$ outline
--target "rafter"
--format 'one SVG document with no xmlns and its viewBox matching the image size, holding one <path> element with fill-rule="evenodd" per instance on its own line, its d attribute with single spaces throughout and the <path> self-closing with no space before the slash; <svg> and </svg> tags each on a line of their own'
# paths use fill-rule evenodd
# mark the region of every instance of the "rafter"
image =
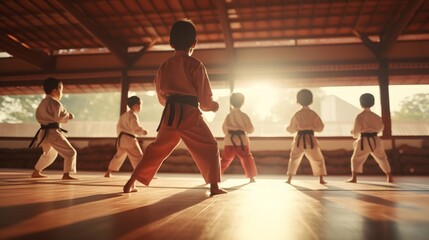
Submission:
<svg viewBox="0 0 429 240">
<path fill-rule="evenodd" d="M 0 31 L 0 49 L 4 50 L 13 56 L 40 68 L 43 70 L 53 70 L 55 66 L 55 57 L 49 55 L 42 51 L 32 50 L 23 46 L 22 44 L 8 36 L 8 35 Z"/>
<path fill-rule="evenodd" d="M 381 37 L 380 57 L 385 58 L 387 57 L 394 44 L 401 33 L 403 32 L 418 10 L 424 2 L 424 0 L 410 0 L 405 4 L 405 8 L 401 11 L 401 15 L 394 21 L 390 21 L 390 23 L 383 32 L 385 33 Z"/>
<path fill-rule="evenodd" d="M 149 43 L 146 43 L 139 52 L 131 54 L 127 64 L 128 68 L 129 67 L 133 66 L 145 53 L 159 41 L 162 39 L 158 38 Z"/>
<path fill-rule="evenodd" d="M 122 45 L 110 36 L 108 34 L 95 24 L 70 1 L 68 0 L 56 0 L 62 8 L 77 20 L 82 27 L 90 34 L 97 39 L 109 49 L 120 61 L 123 66 L 127 66 L 128 59 L 127 46 Z"/>
<path fill-rule="evenodd" d="M 233 55 L 233 44 L 232 31 L 230 27 L 230 23 L 227 14 L 227 8 L 224 0 L 216 0 L 216 6 L 221 27 L 224 34 L 226 49 L 229 54 Z"/>
<path fill-rule="evenodd" d="M 368 48 L 374 55 L 377 59 L 379 57 L 380 49 L 380 44 L 372 41 L 368 36 L 364 34 L 357 31 L 358 30 L 353 30 L 354 35 L 359 38 L 361 39 L 361 40 Z"/>
</svg>

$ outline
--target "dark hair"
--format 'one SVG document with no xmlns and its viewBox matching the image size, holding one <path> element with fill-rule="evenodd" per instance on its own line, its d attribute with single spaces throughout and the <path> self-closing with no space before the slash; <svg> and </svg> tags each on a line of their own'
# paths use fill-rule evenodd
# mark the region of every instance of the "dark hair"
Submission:
<svg viewBox="0 0 429 240">
<path fill-rule="evenodd" d="M 360 103 L 363 108 L 369 108 L 373 106 L 374 106 L 374 104 L 375 100 L 373 95 L 369 93 L 366 93 L 361 95 L 359 101 L 360 99 Z"/>
<path fill-rule="evenodd" d="M 300 105 L 305 106 L 309 106 L 313 101 L 313 95 L 311 91 L 307 89 L 301 89 L 297 94 L 297 101 Z"/>
<path fill-rule="evenodd" d="M 243 94 L 239 93 L 233 93 L 230 98 L 230 104 L 236 108 L 238 108 L 242 106 L 244 102 L 244 101 L 245 98 Z"/>
<path fill-rule="evenodd" d="M 139 97 L 135 96 L 132 96 L 128 98 L 127 103 L 128 107 L 130 108 L 136 104 L 139 104 L 141 102 Z"/>
<path fill-rule="evenodd" d="M 185 19 L 177 21 L 172 25 L 172 27 L 170 33 L 170 42 L 171 46 L 177 50 L 189 50 L 195 42 L 196 40 L 196 30 L 194 25 L 191 20 Z"/>
<path fill-rule="evenodd" d="M 51 94 L 51 93 L 54 89 L 58 89 L 61 84 L 62 86 L 62 82 L 59 80 L 55 78 L 50 77 L 50 78 L 45 79 L 43 83 L 43 88 L 45 93 L 47 94 Z"/>
</svg>

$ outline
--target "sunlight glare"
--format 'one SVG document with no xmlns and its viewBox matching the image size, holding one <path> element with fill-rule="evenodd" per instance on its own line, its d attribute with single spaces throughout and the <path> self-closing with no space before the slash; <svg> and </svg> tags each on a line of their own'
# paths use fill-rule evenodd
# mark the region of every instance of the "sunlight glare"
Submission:
<svg viewBox="0 0 429 240">
<path fill-rule="evenodd" d="M 269 83 L 269 80 L 265 80 L 261 83 L 255 84 L 249 87 L 237 89 L 236 93 L 237 92 L 242 92 L 246 97 L 246 105 L 250 106 L 257 111 L 257 115 L 261 121 L 272 116 L 272 109 L 274 105 L 278 102 L 279 94 L 279 89 Z"/>
</svg>

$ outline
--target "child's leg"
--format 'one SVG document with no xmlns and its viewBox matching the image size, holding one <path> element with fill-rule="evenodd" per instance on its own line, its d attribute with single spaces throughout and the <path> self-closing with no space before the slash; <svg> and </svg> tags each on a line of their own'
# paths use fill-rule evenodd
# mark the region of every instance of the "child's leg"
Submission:
<svg viewBox="0 0 429 240">
<path fill-rule="evenodd" d="M 127 153 L 125 149 L 121 148 L 117 148 L 115 154 L 109 164 L 108 169 L 105 174 L 105 177 L 110 177 L 112 171 L 119 171 L 120 168 L 125 160 L 127 156 Z"/>
<path fill-rule="evenodd" d="M 210 183 L 211 185 L 212 194 L 216 194 L 225 193 L 225 191 L 219 188 L 217 183 L 221 181 L 221 173 L 219 157 L 219 152 L 217 142 L 213 136 L 210 130 L 203 120 L 201 119 L 199 126 L 183 131 L 179 133 L 186 146 L 187 146 L 203 177 L 206 183 Z"/>
<path fill-rule="evenodd" d="M 249 146 L 245 146 L 244 151 L 240 149 L 242 148 L 237 149 L 237 154 L 240 160 L 242 166 L 244 170 L 246 177 L 250 178 L 250 182 L 255 182 L 255 181 L 254 177 L 258 175 L 256 165 L 252 154 L 250 153 Z"/>
<path fill-rule="evenodd" d="M 386 175 L 386 181 L 389 182 L 393 182 L 393 178 L 391 174 L 391 168 L 386 155 L 384 147 L 382 142 L 378 137 L 376 140 L 376 146 L 374 150 L 371 154 L 382 170 Z"/>
<path fill-rule="evenodd" d="M 180 141 L 180 136 L 174 131 L 167 131 L 162 128 L 159 131 L 155 141 L 148 145 L 141 161 L 136 166 L 132 175 L 133 179 L 138 181 L 148 186 L 155 175 L 163 161 L 168 157 L 179 143 Z"/>
<path fill-rule="evenodd" d="M 236 154 L 236 152 L 234 146 L 225 146 L 222 152 L 221 165 L 221 173 L 223 174 L 230 165 L 234 159 Z"/>
<path fill-rule="evenodd" d="M 319 181 L 322 185 L 327 183 L 323 180 L 323 176 L 327 175 L 326 167 L 324 158 L 318 145 L 315 145 L 313 149 L 306 149 L 305 154 L 309 160 L 313 173 L 314 176 L 319 176 Z"/>
<path fill-rule="evenodd" d="M 304 152 L 302 148 L 298 147 L 295 146 L 295 142 L 293 142 L 292 145 L 292 149 L 291 149 L 289 161 L 287 173 L 288 177 L 288 179 L 286 182 L 290 184 L 293 176 L 296 175 L 298 168 L 302 160 L 303 155 L 304 157 Z"/>
<path fill-rule="evenodd" d="M 64 171 L 63 179 L 69 180 L 70 179 L 76 179 L 69 176 L 71 172 L 76 173 L 76 164 L 77 152 L 68 140 L 63 134 L 55 132 L 57 134 L 48 135 L 51 136 L 50 143 L 55 150 L 64 158 L 64 168 L 63 173 Z"/>
<path fill-rule="evenodd" d="M 133 168 L 134 170 L 136 167 L 142 159 L 143 155 L 143 152 L 137 139 L 133 139 L 133 141 L 131 145 L 127 149 L 128 157 Z"/>
<path fill-rule="evenodd" d="M 53 163 L 56 158 L 58 154 L 58 153 L 55 149 L 51 147 L 51 145 L 46 143 L 42 143 L 43 154 L 40 157 L 38 161 L 35 166 L 35 168 L 31 176 L 33 178 L 43 178 L 47 177 L 47 176 L 41 173 L 44 169 Z"/>
<path fill-rule="evenodd" d="M 346 181 L 348 182 L 355 183 L 357 180 L 357 174 L 363 172 L 363 166 L 368 157 L 370 152 L 371 152 L 369 145 L 364 146 L 364 150 L 361 150 L 360 145 L 360 139 L 357 139 L 353 144 L 354 151 L 352 156 L 351 159 L 351 170 L 352 174 L 351 178 Z M 365 140 L 364 143 L 366 142 Z"/>
</svg>

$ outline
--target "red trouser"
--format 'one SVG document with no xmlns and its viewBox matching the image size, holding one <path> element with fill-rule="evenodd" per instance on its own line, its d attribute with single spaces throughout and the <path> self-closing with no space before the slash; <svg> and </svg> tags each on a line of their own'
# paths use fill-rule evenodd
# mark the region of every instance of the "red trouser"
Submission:
<svg viewBox="0 0 429 240">
<path fill-rule="evenodd" d="M 217 142 L 207 125 L 200 115 L 198 109 L 184 105 L 184 109 L 183 120 L 179 128 L 175 128 L 177 122 L 176 118 L 172 128 L 167 126 L 164 120 L 162 125 L 154 142 L 148 145 L 142 159 L 136 167 L 132 176 L 142 183 L 148 186 L 151 181 L 163 162 L 172 152 L 180 142 L 180 140 L 183 140 L 198 168 L 206 183 L 217 183 L 221 181 L 220 172 L 219 152 Z M 166 119 L 169 119 L 167 114 Z"/>
<path fill-rule="evenodd" d="M 244 170 L 246 177 L 251 178 L 258 175 L 255 163 L 253 156 L 250 152 L 248 145 L 244 146 L 244 150 L 242 150 L 240 146 L 236 147 L 232 146 L 225 146 L 222 154 L 221 167 L 222 173 L 226 172 L 225 171 L 234 159 L 236 155 L 237 155 L 240 160 L 242 166 Z"/>
</svg>

